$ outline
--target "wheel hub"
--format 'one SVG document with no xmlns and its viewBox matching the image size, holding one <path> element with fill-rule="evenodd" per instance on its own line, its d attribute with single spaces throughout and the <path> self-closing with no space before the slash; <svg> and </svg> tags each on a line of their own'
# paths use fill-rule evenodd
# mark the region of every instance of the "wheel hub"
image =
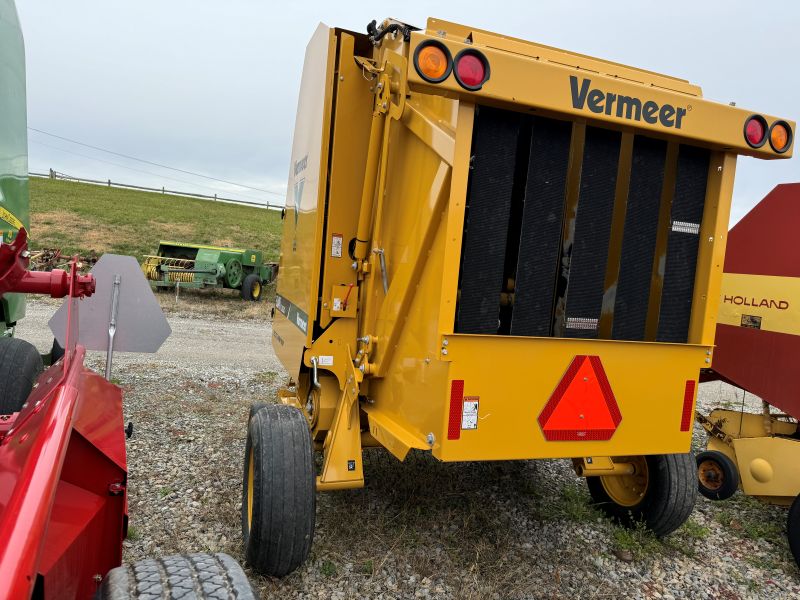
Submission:
<svg viewBox="0 0 800 600">
<path fill-rule="evenodd" d="M 621 506 L 632 507 L 638 504 L 644 497 L 647 491 L 649 480 L 648 466 L 645 457 L 626 457 L 619 460 L 634 464 L 634 472 L 629 475 L 619 475 L 599 476 L 603 487 L 612 501 Z"/>
<path fill-rule="evenodd" d="M 715 461 L 707 460 L 700 463 L 698 470 L 698 476 L 702 485 L 711 490 L 718 490 L 722 485 L 724 481 L 724 474 L 719 466 Z"/>
</svg>

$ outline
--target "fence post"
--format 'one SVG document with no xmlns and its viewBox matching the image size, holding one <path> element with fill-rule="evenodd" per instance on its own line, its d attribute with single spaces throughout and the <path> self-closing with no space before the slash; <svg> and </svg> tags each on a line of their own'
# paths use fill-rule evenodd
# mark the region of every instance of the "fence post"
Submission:
<svg viewBox="0 0 800 600">
<path fill-rule="evenodd" d="M 108 187 L 111 187 L 111 181 L 112 180 L 108 179 Z"/>
<path fill-rule="evenodd" d="M 165 192 L 165 188 L 166 187 L 162 186 L 162 194 L 166 193 Z"/>
</svg>

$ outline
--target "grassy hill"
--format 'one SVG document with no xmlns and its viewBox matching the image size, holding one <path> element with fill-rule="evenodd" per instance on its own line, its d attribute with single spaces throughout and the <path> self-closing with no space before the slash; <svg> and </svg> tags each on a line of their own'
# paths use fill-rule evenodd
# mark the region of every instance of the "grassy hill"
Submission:
<svg viewBox="0 0 800 600">
<path fill-rule="evenodd" d="M 30 178 L 32 249 L 59 248 L 65 254 L 96 252 L 134 255 L 140 261 L 142 255 L 155 253 L 160 240 L 261 249 L 267 260 L 278 260 L 282 224 L 279 212 L 245 206 L 87 184 L 38 178 Z"/>
</svg>

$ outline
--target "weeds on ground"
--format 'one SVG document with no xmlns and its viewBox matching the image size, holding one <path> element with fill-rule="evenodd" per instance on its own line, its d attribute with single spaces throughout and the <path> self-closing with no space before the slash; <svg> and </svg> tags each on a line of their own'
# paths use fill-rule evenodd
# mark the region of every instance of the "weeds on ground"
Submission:
<svg viewBox="0 0 800 600">
<path fill-rule="evenodd" d="M 361 564 L 359 569 L 361 573 L 370 576 L 374 575 L 374 563 L 372 559 L 370 559 L 365 561 Z"/>
<path fill-rule="evenodd" d="M 710 530 L 690 517 L 677 532 L 679 534 L 683 534 L 688 537 L 695 540 L 701 540 L 707 538 L 710 533 Z"/>
<path fill-rule="evenodd" d="M 129 526 L 127 532 L 127 536 L 126 536 L 128 540 L 134 542 L 140 539 L 141 536 L 138 530 L 135 526 Z"/>
<path fill-rule="evenodd" d="M 324 560 L 320 567 L 320 573 L 324 576 L 330 578 L 335 577 L 338 571 L 335 563 L 329 560 Z"/>
<path fill-rule="evenodd" d="M 617 553 L 629 553 L 632 559 L 639 560 L 658 554 L 662 551 L 663 545 L 655 535 L 647 528 L 643 522 L 635 522 L 631 528 L 615 525 L 612 534 L 612 548 Z"/>
<path fill-rule="evenodd" d="M 728 501 L 728 506 L 719 510 L 714 517 L 716 521 L 741 538 L 753 540 L 762 539 L 774 543 L 780 543 L 785 537 L 782 522 L 777 522 L 765 512 L 765 506 L 759 501 L 754 498 L 740 494 Z"/>
<path fill-rule="evenodd" d="M 535 509 L 539 517 L 545 520 L 566 520 L 579 523 L 594 522 L 602 515 L 592 504 L 587 491 L 582 487 L 567 483 L 560 491 L 560 501 L 554 503 L 553 500 L 536 502 Z"/>
</svg>

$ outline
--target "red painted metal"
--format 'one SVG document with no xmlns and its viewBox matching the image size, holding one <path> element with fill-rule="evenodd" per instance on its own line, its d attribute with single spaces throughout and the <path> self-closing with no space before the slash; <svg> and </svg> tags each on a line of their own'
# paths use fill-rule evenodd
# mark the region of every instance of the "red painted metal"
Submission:
<svg viewBox="0 0 800 600">
<path fill-rule="evenodd" d="M 453 380 L 451 383 L 451 388 L 450 405 L 448 427 L 448 440 L 456 440 L 460 439 L 462 414 L 463 408 L 464 380 Z"/>
<path fill-rule="evenodd" d="M 800 245 L 796 242 L 800 228 L 800 183 L 778 185 L 729 231 L 724 268 L 724 272 L 729 273 L 754 274 L 789 277 L 800 277 Z"/>
<path fill-rule="evenodd" d="M 714 355 L 712 365 L 714 377 L 727 381 L 760 397 L 790 415 L 800 419 L 800 381 L 794 374 L 800 355 L 800 336 L 726 324 L 717 324 Z M 800 183 L 778 185 L 762 200 L 729 232 L 724 271 L 728 273 L 748 274 L 787 277 L 800 277 L 800 245 L 797 240 L 800 223 Z M 788 310 L 800 310 L 793 306 Z"/>
<path fill-rule="evenodd" d="M 121 562 L 122 543 L 127 527 L 127 475 L 121 389 L 83 366 L 85 349 L 77 344 L 78 318 L 78 298 L 94 292 L 94 278 L 78 276 L 76 262 L 72 263 L 66 287 L 58 274 L 46 283 L 18 274 L 25 247 L 10 249 L 5 245 L 0 248 L 0 286 L 6 292 L 30 285 L 46 293 L 69 293 L 68 320 L 65 357 L 42 374 L 22 410 L 4 421 L 0 419 L 0 467 L 0 598 L 29 598 L 35 587 L 46 598 L 91 598 L 97 590 L 99 578 Z"/>
<path fill-rule="evenodd" d="M 31 272 L 27 270 L 29 263 L 29 254 L 27 250 L 27 232 L 23 227 L 11 243 L 0 245 L 0 295 L 9 292 L 43 294 L 47 294 L 55 298 L 65 297 L 70 292 L 70 286 L 74 284 L 74 291 L 78 297 L 90 296 L 95 290 L 95 281 L 91 275 L 79 275 L 73 280 L 72 275 L 58 268 L 50 272 Z"/>
<path fill-rule="evenodd" d="M 538 418 L 545 439 L 549 441 L 603 441 L 611 439 L 622 419 L 616 400 L 599 357 L 580 355 L 574 358 Z"/>
<path fill-rule="evenodd" d="M 695 394 L 696 384 L 695 380 L 686 380 L 684 396 L 680 429 L 682 431 L 689 431 L 692 425 L 693 407 Z"/>
</svg>

